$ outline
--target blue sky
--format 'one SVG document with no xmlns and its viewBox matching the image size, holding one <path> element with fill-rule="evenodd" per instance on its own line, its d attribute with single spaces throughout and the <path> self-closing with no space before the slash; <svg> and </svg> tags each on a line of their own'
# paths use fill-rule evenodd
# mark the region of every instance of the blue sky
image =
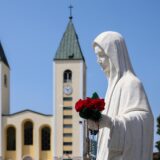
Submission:
<svg viewBox="0 0 160 160">
<path fill-rule="evenodd" d="M 57 49 L 68 22 L 69 10 L 68 11 L 69 0 L 11 0 L 0 0 L 0 38 L 11 68 L 11 113 L 25 109 L 30 109 L 48 114 L 53 114 L 52 99 L 52 87 L 53 73 L 52 66 L 53 58 Z M 136 0 L 132 1 L 124 0 L 78 0 L 72 1 L 74 7 L 73 12 L 73 22 L 77 31 L 84 56 L 86 60 L 87 68 L 87 96 L 91 96 L 94 91 L 97 91 L 101 97 L 104 97 L 107 87 L 107 80 L 96 61 L 96 57 L 94 54 L 92 47 L 92 43 L 95 37 L 101 32 L 110 30 L 119 32 L 124 36 L 135 72 L 144 84 L 155 118 L 160 114 L 160 67 L 159 63 L 160 59 L 160 4 L 160 0 Z M 159 139 L 156 135 L 154 139 Z"/>
</svg>

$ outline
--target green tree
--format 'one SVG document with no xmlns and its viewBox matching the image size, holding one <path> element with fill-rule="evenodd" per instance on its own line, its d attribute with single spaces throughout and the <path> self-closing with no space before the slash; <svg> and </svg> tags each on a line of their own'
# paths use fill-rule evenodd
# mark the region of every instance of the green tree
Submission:
<svg viewBox="0 0 160 160">
<path fill-rule="evenodd" d="M 160 140 L 158 141 L 157 141 L 155 146 L 158 150 L 158 159 L 156 160 L 160 160 Z M 160 137 L 160 115 L 157 119 L 157 133 Z"/>
</svg>

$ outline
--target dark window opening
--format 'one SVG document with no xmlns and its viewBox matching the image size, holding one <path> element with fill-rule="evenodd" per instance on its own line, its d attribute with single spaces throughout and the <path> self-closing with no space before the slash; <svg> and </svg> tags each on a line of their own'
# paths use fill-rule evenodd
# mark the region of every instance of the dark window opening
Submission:
<svg viewBox="0 0 160 160">
<path fill-rule="evenodd" d="M 72 142 L 63 142 L 63 145 L 66 146 L 71 146 L 72 144 Z"/>
<path fill-rule="evenodd" d="M 70 106 L 66 107 L 63 107 L 63 110 L 72 110 L 72 107 Z"/>
<path fill-rule="evenodd" d="M 65 83 L 73 81 L 72 80 L 72 71 L 71 70 L 67 70 L 65 71 L 64 72 L 63 78 L 64 82 Z"/>
<path fill-rule="evenodd" d="M 72 128 L 72 124 L 63 124 L 63 128 Z"/>
<path fill-rule="evenodd" d="M 10 151 L 15 151 L 16 149 L 16 131 L 14 127 L 9 127 L 7 130 L 7 150 Z"/>
<path fill-rule="evenodd" d="M 32 145 L 33 143 L 33 126 L 32 122 L 25 122 L 24 127 L 24 145 Z"/>
<path fill-rule="evenodd" d="M 66 119 L 72 119 L 72 115 L 63 115 L 63 118 Z"/>
<path fill-rule="evenodd" d="M 72 137 L 72 133 L 63 133 L 63 136 L 66 137 Z"/>
<path fill-rule="evenodd" d="M 72 101 L 72 97 L 63 97 L 63 100 L 66 101 Z"/>
<path fill-rule="evenodd" d="M 5 73 L 4 78 L 4 86 L 7 87 L 7 75 Z"/>
<path fill-rule="evenodd" d="M 42 148 L 41 146 L 42 150 L 50 150 L 50 139 L 51 141 L 50 135 L 51 137 L 50 128 L 48 127 L 44 127 L 43 129 L 42 127 L 41 136 L 41 140 Z"/>
<path fill-rule="evenodd" d="M 63 154 L 72 154 L 72 151 L 63 151 Z"/>
</svg>

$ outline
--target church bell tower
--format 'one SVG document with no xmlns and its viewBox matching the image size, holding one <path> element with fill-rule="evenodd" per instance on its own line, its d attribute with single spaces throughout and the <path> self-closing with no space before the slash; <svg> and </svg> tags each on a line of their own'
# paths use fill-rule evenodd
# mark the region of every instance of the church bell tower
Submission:
<svg viewBox="0 0 160 160">
<path fill-rule="evenodd" d="M 72 21 L 72 16 L 70 16 L 68 24 L 65 33 L 64 33 L 59 46 L 56 52 L 53 62 L 53 77 L 54 83 L 53 88 L 54 94 L 53 92 L 54 116 L 54 159 L 60 159 L 58 158 L 66 159 L 83 160 L 85 153 L 86 140 L 85 137 L 85 125 L 83 119 L 80 118 L 78 113 L 75 110 L 75 104 L 77 100 L 81 98 L 81 99 L 85 98 L 86 94 L 86 65 L 85 60 L 80 47 L 78 37 L 75 30 L 74 25 Z"/>
<path fill-rule="evenodd" d="M 10 109 L 9 108 L 9 104 L 10 106 L 9 102 L 10 102 L 9 98 L 11 97 L 9 97 L 10 91 L 10 68 L 6 57 L 1 43 L 0 41 L 0 160 L 2 156 L 2 151 L 3 147 L 2 140 L 3 135 L 2 134 L 2 115 L 4 114 L 8 114 Z"/>
</svg>

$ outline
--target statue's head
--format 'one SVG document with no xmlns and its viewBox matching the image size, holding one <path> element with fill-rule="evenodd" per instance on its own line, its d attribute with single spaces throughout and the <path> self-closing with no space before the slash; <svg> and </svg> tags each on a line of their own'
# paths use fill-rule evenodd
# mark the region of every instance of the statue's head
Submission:
<svg viewBox="0 0 160 160">
<path fill-rule="evenodd" d="M 100 65 L 105 73 L 109 76 L 110 70 L 109 58 L 104 52 L 102 48 L 100 48 L 97 44 L 94 49 L 95 49 L 95 52 L 97 57 L 97 61 Z"/>
<path fill-rule="evenodd" d="M 93 45 L 95 52 L 97 56 L 98 62 L 101 66 L 104 71 L 107 75 L 108 76 L 110 76 L 111 72 L 115 74 L 119 74 L 120 78 L 125 72 L 129 71 L 128 70 L 133 72 L 131 64 L 129 59 L 128 52 L 126 47 L 125 42 L 121 34 L 114 32 L 108 31 L 110 32 L 104 32 L 97 36 L 94 41 Z"/>
</svg>

